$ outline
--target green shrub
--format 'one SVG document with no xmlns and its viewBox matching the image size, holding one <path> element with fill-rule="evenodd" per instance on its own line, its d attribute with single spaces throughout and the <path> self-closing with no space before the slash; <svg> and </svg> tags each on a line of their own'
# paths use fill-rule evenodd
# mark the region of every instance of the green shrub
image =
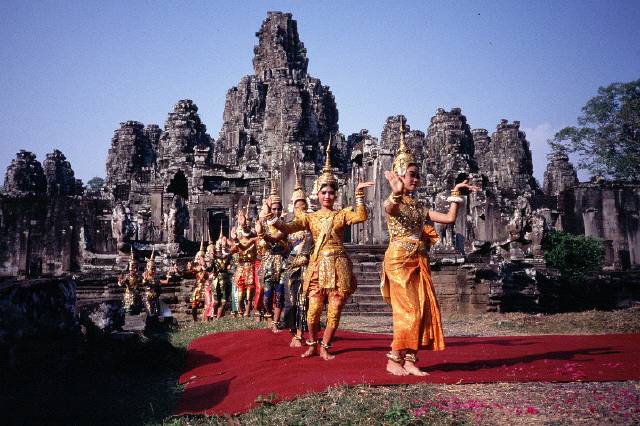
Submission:
<svg viewBox="0 0 640 426">
<path fill-rule="evenodd" d="M 548 265 L 558 270 L 561 276 L 561 280 L 567 282 L 583 282 L 587 276 L 601 270 L 603 261 L 604 251 L 601 240 L 597 238 L 581 235 L 575 235 L 561 231 L 552 230 L 543 242 L 542 246 L 545 253 L 544 257 Z"/>
</svg>

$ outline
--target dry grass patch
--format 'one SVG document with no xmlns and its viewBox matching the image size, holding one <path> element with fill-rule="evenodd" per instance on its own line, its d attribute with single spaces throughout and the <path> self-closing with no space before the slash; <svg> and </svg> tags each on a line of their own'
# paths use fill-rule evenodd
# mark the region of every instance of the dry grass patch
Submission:
<svg viewBox="0 0 640 426">
<path fill-rule="evenodd" d="M 553 314 L 501 313 L 465 314 L 443 312 L 443 321 L 445 336 L 495 336 L 518 335 L 563 334 L 603 334 L 626 333 L 640 333 L 640 303 L 631 308 L 613 311 L 600 311 L 594 310 L 579 312 Z M 358 331 L 371 332 L 391 333 L 392 329 L 391 317 L 342 316 L 340 328 Z"/>
</svg>

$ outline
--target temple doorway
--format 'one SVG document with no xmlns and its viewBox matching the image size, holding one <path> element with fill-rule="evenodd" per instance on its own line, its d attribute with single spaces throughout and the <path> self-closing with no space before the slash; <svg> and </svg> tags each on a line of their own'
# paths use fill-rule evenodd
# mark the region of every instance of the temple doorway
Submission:
<svg viewBox="0 0 640 426">
<path fill-rule="evenodd" d="M 208 230 L 210 234 L 212 240 L 216 241 L 220 235 L 221 229 L 224 236 L 228 237 L 230 229 L 229 228 L 229 218 L 225 211 L 218 210 L 209 210 L 208 213 L 209 217 L 208 224 Z"/>
</svg>

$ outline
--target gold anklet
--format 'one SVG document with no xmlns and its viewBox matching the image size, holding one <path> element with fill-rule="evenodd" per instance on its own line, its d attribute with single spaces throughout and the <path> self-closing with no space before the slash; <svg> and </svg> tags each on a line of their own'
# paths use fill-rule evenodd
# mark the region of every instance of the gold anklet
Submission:
<svg viewBox="0 0 640 426">
<path fill-rule="evenodd" d="M 418 360 L 417 356 L 415 354 L 407 353 L 404 358 L 405 360 L 406 361 L 411 362 L 415 364 Z"/>
<path fill-rule="evenodd" d="M 391 352 L 390 352 L 386 354 L 386 357 L 390 360 L 399 364 L 401 364 L 403 363 L 403 359 L 401 355 L 396 355 Z"/>
<path fill-rule="evenodd" d="M 319 340 L 318 343 L 326 350 L 330 349 L 332 347 L 331 343 L 324 343 L 323 341 Z"/>
</svg>

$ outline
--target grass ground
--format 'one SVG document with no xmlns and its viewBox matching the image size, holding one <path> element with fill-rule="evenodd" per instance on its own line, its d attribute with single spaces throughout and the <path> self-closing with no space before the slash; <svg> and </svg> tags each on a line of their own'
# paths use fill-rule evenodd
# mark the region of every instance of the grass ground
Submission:
<svg viewBox="0 0 640 426">
<path fill-rule="evenodd" d="M 188 343 L 197 337 L 212 333 L 265 326 L 249 320 L 226 317 L 219 321 L 192 324 L 147 338 L 85 341 L 76 339 L 54 342 L 25 342 L 12 357 L 17 361 L 0 369 L 0 403 L 3 409 L 3 424 L 169 424 L 182 425 L 219 424 L 435 424 L 439 425 L 474 424 L 640 424 L 640 382 L 587 383 L 504 383 L 465 385 L 422 385 L 379 387 L 334 387 L 324 392 L 273 405 L 267 399 L 261 407 L 236 417 L 170 416 L 182 389 L 175 384 L 183 366 Z M 444 315 L 445 335 L 499 335 L 640 333 L 640 305 L 629 309 L 609 312 L 594 311 L 552 315 L 531 315 L 518 313 L 470 315 Z M 372 332 L 390 332 L 390 318 L 344 317 L 340 328 Z"/>
</svg>

